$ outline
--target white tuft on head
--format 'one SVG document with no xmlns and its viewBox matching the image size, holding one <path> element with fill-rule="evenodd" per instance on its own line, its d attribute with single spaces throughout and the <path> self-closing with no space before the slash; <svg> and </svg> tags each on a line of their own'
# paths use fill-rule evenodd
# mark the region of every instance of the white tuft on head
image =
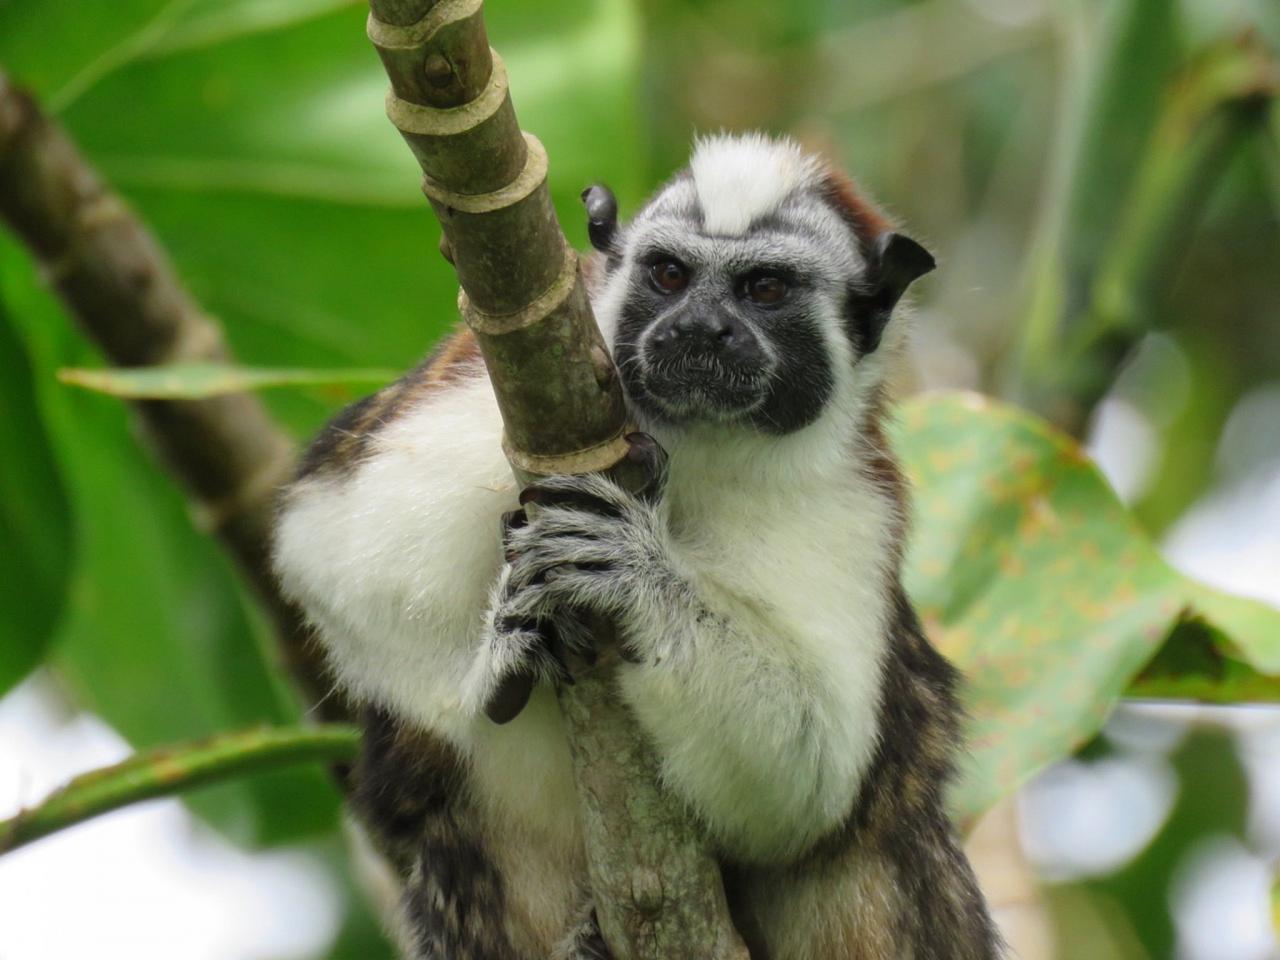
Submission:
<svg viewBox="0 0 1280 960">
<path fill-rule="evenodd" d="M 699 202 L 703 212 L 705 233 L 716 235 L 739 236 L 746 232 L 753 220 L 774 210 L 795 190 L 815 184 L 820 176 L 819 164 L 791 140 L 771 138 L 758 133 L 740 135 L 720 135 L 702 139 L 697 142 L 690 166 Z"/>
</svg>

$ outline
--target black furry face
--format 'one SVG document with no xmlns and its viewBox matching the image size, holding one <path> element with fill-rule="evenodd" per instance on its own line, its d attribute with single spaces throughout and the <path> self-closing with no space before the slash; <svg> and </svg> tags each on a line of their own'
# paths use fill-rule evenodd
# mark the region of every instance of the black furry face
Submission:
<svg viewBox="0 0 1280 960">
<path fill-rule="evenodd" d="M 640 254 L 630 266 L 627 295 L 618 322 L 613 352 L 631 401 L 653 418 L 669 423 L 742 422 L 768 433 L 783 434 L 799 429 L 817 418 L 834 389 L 831 361 L 814 315 L 817 307 L 814 280 L 780 264 L 740 262 L 699 263 L 687 252 L 653 248 Z"/>
<path fill-rule="evenodd" d="M 717 140 L 697 154 L 693 163 L 658 192 L 626 227 L 618 226 L 612 196 L 597 186 L 586 194 L 594 247 L 606 255 L 608 295 L 602 298 L 613 329 L 615 359 L 631 402 L 649 417 L 670 423 L 739 423 L 769 434 L 788 434 L 817 421 L 836 393 L 862 376 L 855 368 L 877 351 L 900 295 L 914 279 L 933 268 L 933 258 L 918 244 L 885 228 L 883 220 L 863 210 L 851 188 L 837 190 L 821 165 L 806 160 L 793 145 L 750 140 L 736 144 Z M 867 376 L 883 376 L 877 365 Z"/>
</svg>

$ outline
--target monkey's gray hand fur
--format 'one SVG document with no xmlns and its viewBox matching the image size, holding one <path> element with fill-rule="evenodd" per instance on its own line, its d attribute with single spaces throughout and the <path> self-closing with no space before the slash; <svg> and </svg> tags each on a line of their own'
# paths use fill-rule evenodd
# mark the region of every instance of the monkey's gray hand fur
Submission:
<svg viewBox="0 0 1280 960">
<path fill-rule="evenodd" d="M 553 619 L 574 609 L 613 615 L 629 615 L 649 602 L 654 592 L 670 589 L 676 579 L 668 561 L 664 530 L 654 507 L 629 495 L 614 482 L 599 475 L 553 477 L 526 492 L 536 494 L 533 503 L 546 503 L 525 526 L 512 529 L 508 544 L 512 557 L 499 610 L 504 617 Z"/>
<path fill-rule="evenodd" d="M 565 661 L 568 650 L 591 659 L 592 632 L 582 624 L 583 614 L 603 615 L 623 624 L 663 606 L 667 610 L 693 594 L 676 569 L 666 543 L 667 532 L 658 507 L 666 456 L 648 435 L 633 434 L 630 461 L 644 472 L 635 494 L 603 474 L 567 475 L 547 478 L 525 489 L 520 499 L 533 515 L 521 510 L 504 518 L 504 564 L 493 591 L 486 619 L 486 637 L 468 700 L 481 705 L 492 720 L 505 723 L 520 712 L 535 682 L 573 682 Z M 624 656 L 635 661 L 651 651 L 638 651 L 622 636 Z"/>
</svg>

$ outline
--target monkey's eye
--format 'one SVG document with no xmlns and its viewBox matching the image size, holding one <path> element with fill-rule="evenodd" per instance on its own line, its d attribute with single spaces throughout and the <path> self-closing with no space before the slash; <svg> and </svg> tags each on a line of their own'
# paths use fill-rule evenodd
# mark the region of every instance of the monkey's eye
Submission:
<svg viewBox="0 0 1280 960">
<path fill-rule="evenodd" d="M 742 286 L 742 293 L 753 302 L 760 305 L 771 306 L 778 304 L 786 297 L 789 287 L 785 279 L 776 275 L 763 273 L 751 275 L 744 279 Z"/>
<path fill-rule="evenodd" d="M 682 264 L 674 260 L 662 260 L 652 264 L 649 268 L 649 276 L 652 283 L 659 292 L 669 295 L 673 295 L 682 291 L 687 287 L 689 279 L 688 271 Z"/>
</svg>

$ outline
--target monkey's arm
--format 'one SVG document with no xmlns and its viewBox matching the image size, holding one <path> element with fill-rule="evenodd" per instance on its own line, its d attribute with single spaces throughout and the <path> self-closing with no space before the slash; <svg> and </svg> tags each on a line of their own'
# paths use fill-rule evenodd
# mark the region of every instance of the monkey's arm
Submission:
<svg viewBox="0 0 1280 960">
<path fill-rule="evenodd" d="M 502 512 L 515 506 L 515 490 L 500 447 L 501 425 L 490 388 L 480 372 L 451 380 L 445 388 L 432 385 L 440 366 L 430 364 L 345 414 L 314 444 L 304 473 L 283 498 L 277 529 L 275 560 L 285 591 L 301 603 L 312 620 L 340 682 L 362 700 L 385 706 L 423 728 L 449 731 L 467 720 L 459 711 L 459 691 L 480 640 L 481 614 L 501 561 L 497 522 Z"/>
</svg>

